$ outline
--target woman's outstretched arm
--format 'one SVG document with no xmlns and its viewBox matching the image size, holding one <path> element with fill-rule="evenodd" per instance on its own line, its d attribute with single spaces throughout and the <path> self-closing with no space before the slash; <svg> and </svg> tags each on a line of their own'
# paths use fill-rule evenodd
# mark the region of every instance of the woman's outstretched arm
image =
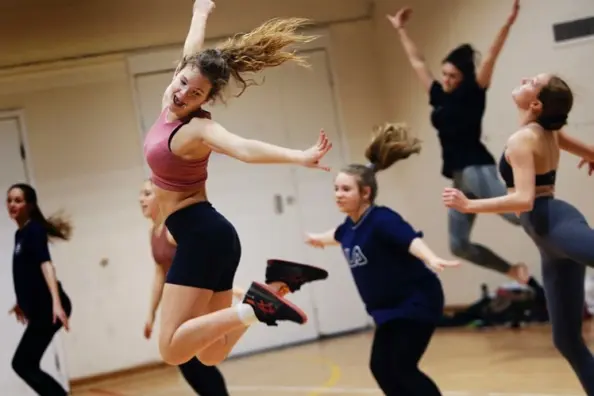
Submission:
<svg viewBox="0 0 594 396">
<path fill-rule="evenodd" d="M 492 76 L 497 59 L 507 39 L 510 30 L 517 17 L 519 10 L 519 0 L 514 0 L 513 8 L 504 26 L 500 30 L 489 50 L 486 56 L 479 67 L 477 73 L 477 84 L 484 88 L 490 85 Z"/>
<path fill-rule="evenodd" d="M 212 0 L 195 0 L 193 9 L 193 13 L 189 30 L 184 44 L 183 53 L 183 58 L 197 54 L 202 48 L 204 42 L 206 25 L 207 19 L 210 13 L 215 6 Z"/>
<path fill-rule="evenodd" d="M 434 78 L 428 67 L 422 54 L 416 45 L 409 36 L 405 28 L 405 25 L 409 19 L 412 13 L 412 9 L 408 8 L 403 8 L 394 15 L 388 15 L 387 18 L 398 32 L 401 43 L 414 70 L 425 89 L 428 92 L 434 80 Z"/>
<path fill-rule="evenodd" d="M 512 168 L 515 185 L 514 191 L 499 197 L 483 199 L 468 199 L 461 190 L 453 188 L 445 188 L 442 197 L 444 203 L 447 207 L 455 209 L 463 213 L 499 213 L 522 212 L 530 211 L 533 206 L 535 194 L 535 173 L 534 154 L 532 150 L 533 144 L 533 134 L 527 129 L 518 132 L 508 140 L 506 151 L 506 155 Z"/>
</svg>

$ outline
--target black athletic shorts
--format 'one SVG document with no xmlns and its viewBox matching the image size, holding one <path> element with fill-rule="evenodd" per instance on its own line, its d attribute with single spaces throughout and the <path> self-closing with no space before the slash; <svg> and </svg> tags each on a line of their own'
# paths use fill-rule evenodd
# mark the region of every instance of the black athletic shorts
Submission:
<svg viewBox="0 0 594 396">
<path fill-rule="evenodd" d="M 200 202 L 183 208 L 169 215 L 164 223 L 177 243 L 176 252 L 166 278 L 166 283 L 206 289 L 216 292 L 231 290 L 233 286 L 234 278 L 241 256 L 241 245 L 238 235 L 234 226 L 208 202 Z"/>
</svg>

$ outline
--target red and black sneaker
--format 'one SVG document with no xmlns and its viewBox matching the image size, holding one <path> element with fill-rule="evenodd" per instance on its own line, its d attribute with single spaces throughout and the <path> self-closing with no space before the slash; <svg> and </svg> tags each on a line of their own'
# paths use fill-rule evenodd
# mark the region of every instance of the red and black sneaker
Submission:
<svg viewBox="0 0 594 396">
<path fill-rule="evenodd" d="M 299 308 L 283 298 L 279 296 L 275 292 L 267 286 L 257 282 L 253 282 L 246 293 L 243 302 L 252 306 L 259 321 L 271 326 L 277 326 L 277 321 L 291 321 L 300 324 L 305 324 L 307 321 L 307 315 Z"/>
<path fill-rule="evenodd" d="M 267 261 L 266 276 L 266 283 L 281 282 L 285 283 L 292 293 L 299 290 L 304 284 L 320 280 L 325 280 L 328 276 L 328 272 L 325 270 L 317 267 L 279 259 L 270 259 Z"/>
</svg>

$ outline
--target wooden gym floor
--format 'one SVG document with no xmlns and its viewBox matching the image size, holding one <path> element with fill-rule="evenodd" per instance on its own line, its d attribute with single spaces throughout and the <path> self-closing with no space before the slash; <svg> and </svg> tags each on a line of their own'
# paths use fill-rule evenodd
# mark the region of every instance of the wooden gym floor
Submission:
<svg viewBox="0 0 594 396">
<path fill-rule="evenodd" d="M 438 330 L 422 362 L 422 368 L 433 377 L 446 396 L 578 396 L 584 394 L 570 368 L 553 348 L 549 326 L 533 326 L 517 331 L 506 329 L 487 330 L 459 329 L 444 329 Z M 363 332 L 295 347 L 229 360 L 219 366 L 224 374 L 232 396 L 262 396 L 381 395 L 367 367 L 373 333 Z M 194 395 L 174 367 L 160 367 L 143 372 L 73 387 L 73 396 L 189 396 Z M 594 347 L 592 324 L 588 323 L 583 330 L 591 348 Z"/>
</svg>

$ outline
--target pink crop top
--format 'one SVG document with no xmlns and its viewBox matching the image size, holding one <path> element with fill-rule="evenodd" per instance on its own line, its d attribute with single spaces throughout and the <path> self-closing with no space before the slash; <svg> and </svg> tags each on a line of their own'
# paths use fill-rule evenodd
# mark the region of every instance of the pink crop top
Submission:
<svg viewBox="0 0 594 396">
<path fill-rule="evenodd" d="M 186 160 L 174 154 L 170 149 L 170 142 L 175 133 L 187 122 L 181 120 L 169 121 L 167 119 L 168 110 L 164 109 L 147 134 L 144 143 L 144 153 L 147 163 L 151 170 L 151 179 L 154 184 L 160 188 L 171 191 L 182 192 L 195 190 L 204 186 L 208 175 L 207 168 L 210 154 L 203 158 L 198 160 Z M 196 116 L 202 118 L 206 118 L 210 119 L 210 113 L 201 109 Z"/>
<path fill-rule="evenodd" d="M 172 263 L 176 250 L 176 246 L 169 242 L 167 238 L 167 231 L 165 227 L 163 227 L 161 233 L 157 236 L 153 231 L 151 234 L 151 249 L 153 258 L 156 263 L 162 266 L 166 273 L 168 271 Z"/>
</svg>

